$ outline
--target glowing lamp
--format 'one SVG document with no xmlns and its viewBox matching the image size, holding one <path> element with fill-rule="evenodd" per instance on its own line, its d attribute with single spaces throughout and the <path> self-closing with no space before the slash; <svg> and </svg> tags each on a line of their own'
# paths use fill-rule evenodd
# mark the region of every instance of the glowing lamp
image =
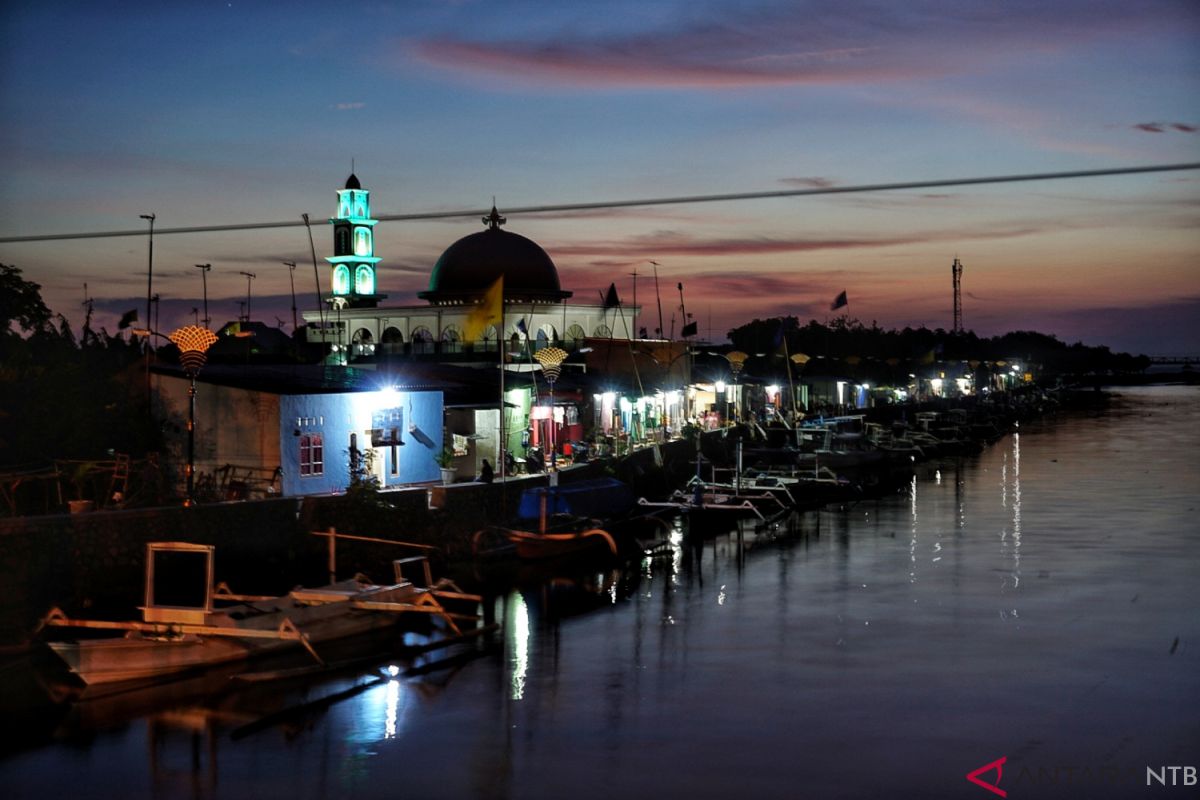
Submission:
<svg viewBox="0 0 1200 800">
<path fill-rule="evenodd" d="M 206 328 L 200 326 L 192 325 L 178 329 L 172 333 L 168 337 L 180 350 L 182 364 L 186 373 L 193 378 L 205 364 L 207 351 L 217 340 L 216 335 Z"/>
</svg>

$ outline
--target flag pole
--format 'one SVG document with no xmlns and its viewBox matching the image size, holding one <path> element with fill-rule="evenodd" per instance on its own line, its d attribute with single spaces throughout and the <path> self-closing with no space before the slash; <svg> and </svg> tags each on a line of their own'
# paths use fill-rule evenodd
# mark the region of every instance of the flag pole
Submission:
<svg viewBox="0 0 1200 800">
<path fill-rule="evenodd" d="M 786 326 L 783 330 L 783 342 L 785 363 L 787 372 L 792 415 L 791 424 L 796 425 L 796 417 L 797 405 L 793 379 L 793 375 L 787 341 Z"/>
<path fill-rule="evenodd" d="M 505 437 L 505 407 L 504 403 L 505 387 L 504 379 L 505 367 L 504 353 L 505 349 L 505 311 L 503 293 L 501 291 L 500 306 L 500 325 L 498 329 L 498 346 L 500 375 L 499 380 L 499 448 L 498 459 L 500 463 L 500 470 L 501 482 L 506 478 L 507 444 Z"/>
</svg>

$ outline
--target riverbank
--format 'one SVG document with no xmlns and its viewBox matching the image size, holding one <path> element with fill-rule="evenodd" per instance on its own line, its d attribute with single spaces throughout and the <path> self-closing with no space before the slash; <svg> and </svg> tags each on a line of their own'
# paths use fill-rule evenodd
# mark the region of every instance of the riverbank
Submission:
<svg viewBox="0 0 1200 800">
<path fill-rule="evenodd" d="M 216 578 L 241 592 L 282 593 L 297 585 L 318 585 L 328 578 L 328 538 L 312 535 L 334 528 L 339 532 L 382 539 L 395 544 L 340 540 L 337 546 L 338 574 L 361 573 L 384 580 L 392 559 L 414 553 L 403 542 L 430 547 L 435 574 L 458 573 L 472 560 L 471 537 L 484 525 L 509 517 L 524 489 L 546 485 L 549 476 L 540 474 L 490 483 L 458 483 L 447 486 L 424 485 L 381 492 L 206 504 L 191 508 L 171 507 L 0 519 L 0 568 L 8 579 L 7 591 L 0 595 L 0 648 L 25 644 L 40 618 L 55 605 L 72 615 L 117 609 L 133 610 L 141 601 L 146 543 L 172 539 L 216 546 Z M 565 468 L 557 476 L 564 484 L 608 473 L 632 485 L 639 496 L 662 497 L 695 474 L 697 442 L 677 440 L 635 451 L 619 460 L 593 461 Z M 1059 393 L 1053 398 L 1038 392 L 1025 392 L 967 404 L 946 402 L 916 406 L 888 406 L 867 410 L 866 419 L 886 425 L 920 413 L 959 410 L 994 422 L 998 430 L 1060 407 L 1102 402 L 1106 394 L 1085 391 Z M 707 459 L 730 462 L 735 441 L 754 441 L 755 429 L 743 427 L 704 432 L 698 444 Z M 896 481 L 880 479 L 881 473 L 868 473 L 858 478 L 876 492 L 887 491 Z M 908 469 L 908 462 L 890 462 L 879 469 Z"/>
<path fill-rule="evenodd" d="M 0 779 L 14 798 L 69 794 L 80 786 L 118 786 L 130 799 L 190 795 L 236 799 L 278 795 L 383 798 L 397 793 L 460 798 L 793 796 L 798 786 L 818 797 L 974 796 L 966 774 L 1004 757 L 1004 770 L 982 776 L 1023 800 L 1077 796 L 1117 800 L 1144 792 L 1146 767 L 1189 763 L 1200 736 L 1188 697 L 1200 697 L 1200 622 L 1194 613 L 1200 564 L 1194 543 L 1200 396 L 1183 387 L 1118 391 L 1108 405 L 1029 421 L 974 456 L 919 465 L 905 491 L 846 508 L 809 512 L 776 529 L 741 528 L 696 539 L 682 535 L 660 554 L 625 567 L 526 576 L 493 603 L 502 626 L 496 654 L 432 674 L 407 675 L 399 657 L 344 675 L 302 683 L 133 702 L 42 705 L 10 718 L 20 745 L 0 760 Z M 1187 797 L 1195 787 L 1155 787 L 1156 797 Z"/>
</svg>

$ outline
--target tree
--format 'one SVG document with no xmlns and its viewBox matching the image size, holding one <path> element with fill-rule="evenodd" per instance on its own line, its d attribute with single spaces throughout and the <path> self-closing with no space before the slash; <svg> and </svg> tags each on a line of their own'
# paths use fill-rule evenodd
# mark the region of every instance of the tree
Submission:
<svg viewBox="0 0 1200 800">
<path fill-rule="evenodd" d="M 51 329 L 51 313 L 42 300 L 39 284 L 23 279 L 21 270 L 14 266 L 0 264 L 0 332 L 4 337 L 17 336 Z"/>
</svg>

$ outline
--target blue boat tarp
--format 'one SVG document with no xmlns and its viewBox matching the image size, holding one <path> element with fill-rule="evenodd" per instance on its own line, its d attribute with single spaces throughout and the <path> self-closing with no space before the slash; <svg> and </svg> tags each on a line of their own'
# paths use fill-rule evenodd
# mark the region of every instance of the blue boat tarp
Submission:
<svg viewBox="0 0 1200 800">
<path fill-rule="evenodd" d="M 625 484 L 613 478 L 596 478 L 557 487 L 543 487 L 525 490 L 522 494 L 518 510 L 518 517 L 524 519 L 538 519 L 541 514 L 541 497 L 546 496 L 546 515 L 563 514 L 604 519 L 621 516 L 633 508 L 635 501 L 633 491 Z"/>
</svg>

